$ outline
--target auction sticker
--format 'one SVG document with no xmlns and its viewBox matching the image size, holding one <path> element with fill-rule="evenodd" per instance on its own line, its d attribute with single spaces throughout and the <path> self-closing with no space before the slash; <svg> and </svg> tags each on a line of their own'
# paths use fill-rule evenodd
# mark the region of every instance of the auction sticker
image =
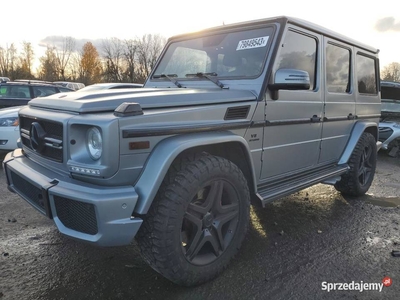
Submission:
<svg viewBox="0 0 400 300">
<path fill-rule="evenodd" d="M 267 44 L 269 37 L 270 36 L 263 36 L 265 37 L 260 37 L 244 40 L 239 41 L 238 45 L 236 50 L 238 51 L 240 50 L 244 50 L 256 48 L 265 47 Z"/>
</svg>

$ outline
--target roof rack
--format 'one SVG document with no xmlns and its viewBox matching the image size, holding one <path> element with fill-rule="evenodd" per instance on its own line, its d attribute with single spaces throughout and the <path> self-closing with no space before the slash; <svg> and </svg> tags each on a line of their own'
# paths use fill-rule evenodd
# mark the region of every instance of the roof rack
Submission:
<svg viewBox="0 0 400 300">
<path fill-rule="evenodd" d="M 17 79 L 13 81 L 16 82 L 25 82 L 29 84 L 32 83 L 42 83 L 55 85 L 54 84 L 53 82 L 38 80 L 22 79 Z"/>
</svg>

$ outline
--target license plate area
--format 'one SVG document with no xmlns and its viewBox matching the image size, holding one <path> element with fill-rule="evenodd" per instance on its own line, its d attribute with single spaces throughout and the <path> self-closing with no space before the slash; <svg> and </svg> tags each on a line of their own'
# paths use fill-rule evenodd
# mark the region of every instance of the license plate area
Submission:
<svg viewBox="0 0 400 300">
<path fill-rule="evenodd" d="M 52 219 L 51 208 L 50 210 L 49 200 L 47 194 L 47 189 L 38 187 L 33 184 L 18 174 L 10 170 L 9 175 L 10 173 L 11 180 L 10 184 L 12 189 L 13 189 L 23 198 L 43 214 Z"/>
</svg>

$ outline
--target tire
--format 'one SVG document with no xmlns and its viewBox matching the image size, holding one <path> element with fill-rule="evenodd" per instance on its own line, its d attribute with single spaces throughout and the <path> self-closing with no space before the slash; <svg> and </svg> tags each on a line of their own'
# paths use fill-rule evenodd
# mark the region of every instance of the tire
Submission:
<svg viewBox="0 0 400 300">
<path fill-rule="evenodd" d="M 183 159 L 173 165 L 165 178 L 151 207 L 137 235 L 137 239 L 142 256 L 152 268 L 176 284 L 187 286 L 197 285 L 212 279 L 221 273 L 238 251 L 248 228 L 250 199 L 249 190 L 246 179 L 240 169 L 230 161 L 220 157 L 203 154 L 198 154 Z"/>
<path fill-rule="evenodd" d="M 367 192 L 372 183 L 374 177 L 376 166 L 377 154 L 376 141 L 372 134 L 364 132 L 361 136 L 349 160 L 349 171 L 345 175 L 344 174 L 339 182 L 335 184 L 335 188 L 343 194 L 351 196 L 362 196 Z"/>
</svg>

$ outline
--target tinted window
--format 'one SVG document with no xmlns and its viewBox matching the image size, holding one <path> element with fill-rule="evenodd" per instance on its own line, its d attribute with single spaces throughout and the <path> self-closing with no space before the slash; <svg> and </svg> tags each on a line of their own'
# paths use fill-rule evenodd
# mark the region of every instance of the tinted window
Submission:
<svg viewBox="0 0 400 300">
<path fill-rule="evenodd" d="M 400 83 L 390 82 L 385 81 L 381 81 L 381 99 L 387 99 L 400 100 Z"/>
<path fill-rule="evenodd" d="M 31 99 L 29 88 L 29 86 L 9 85 L 5 85 L 7 86 L 1 86 L 0 92 L 0 96 L 4 98 L 6 97 L 9 98 L 18 98 Z"/>
<path fill-rule="evenodd" d="M 356 61 L 356 71 L 357 75 L 358 89 L 359 93 L 372 94 L 377 94 L 377 85 L 376 78 L 375 59 L 368 57 L 358 54 Z"/>
<path fill-rule="evenodd" d="M 57 91 L 55 87 L 47 86 L 33 86 L 34 97 L 43 97 L 51 95 L 57 93 Z"/>
<path fill-rule="evenodd" d="M 326 75 L 327 91 L 335 93 L 345 93 L 350 91 L 350 51 L 341 47 L 332 44 L 328 44 L 326 50 Z"/>
<path fill-rule="evenodd" d="M 59 86 L 58 88 L 60 91 L 61 92 L 70 92 L 73 90 Z"/>
<path fill-rule="evenodd" d="M 317 47 L 317 41 L 313 38 L 292 31 L 288 31 L 283 44 L 278 61 L 279 66 L 278 69 L 297 69 L 307 71 L 309 74 L 311 83 L 310 86 L 310 90 L 313 90 L 315 86 L 316 55 Z"/>
</svg>

